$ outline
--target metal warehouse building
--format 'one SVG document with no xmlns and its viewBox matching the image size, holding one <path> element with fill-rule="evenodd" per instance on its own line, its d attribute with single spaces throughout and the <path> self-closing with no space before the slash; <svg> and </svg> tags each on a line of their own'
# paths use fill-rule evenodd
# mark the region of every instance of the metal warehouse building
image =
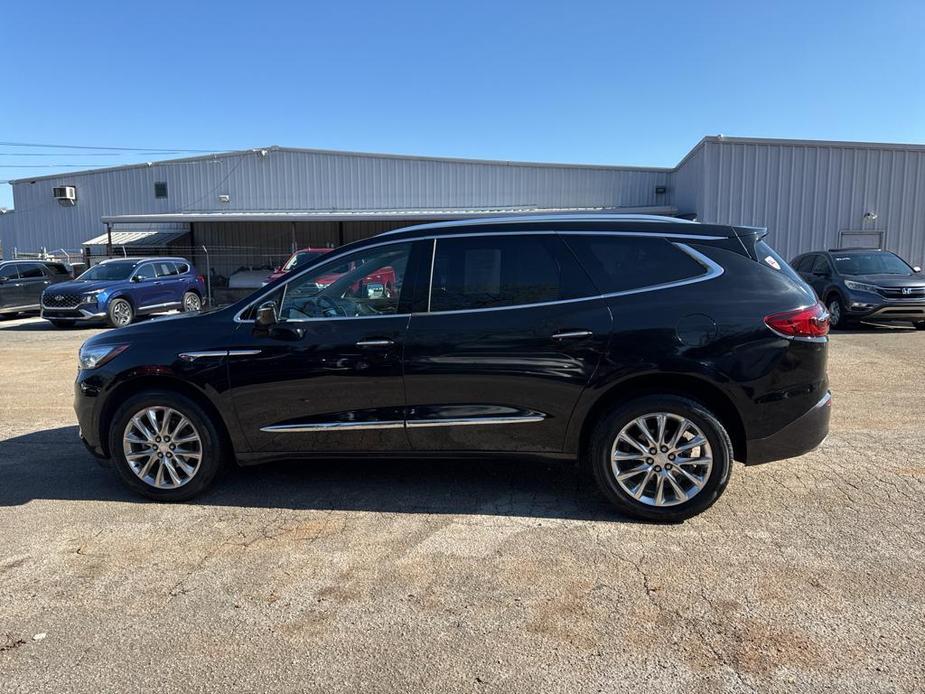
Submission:
<svg viewBox="0 0 925 694">
<path fill-rule="evenodd" d="M 771 231 L 771 241 L 787 258 L 811 249 L 844 246 L 884 247 L 897 252 L 915 264 L 925 264 L 925 146 L 914 145 L 705 137 L 673 168 L 601 166 L 490 161 L 370 154 L 272 147 L 12 181 L 15 213 L 0 214 L 0 239 L 5 257 L 41 249 L 100 254 L 141 254 L 155 250 L 188 253 L 201 269 L 206 256 L 213 275 L 224 279 L 242 268 L 261 271 L 279 263 L 294 247 L 334 246 L 412 223 L 531 211 L 639 212 L 693 217 L 706 222 L 765 226 Z"/>
</svg>

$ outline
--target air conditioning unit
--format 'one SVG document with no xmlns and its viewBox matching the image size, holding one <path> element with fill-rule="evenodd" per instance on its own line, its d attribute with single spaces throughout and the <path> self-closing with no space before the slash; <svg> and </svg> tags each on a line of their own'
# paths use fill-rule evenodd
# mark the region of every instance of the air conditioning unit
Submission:
<svg viewBox="0 0 925 694">
<path fill-rule="evenodd" d="M 76 186 L 61 186 L 53 188 L 53 196 L 62 206 L 71 206 L 76 204 Z"/>
</svg>

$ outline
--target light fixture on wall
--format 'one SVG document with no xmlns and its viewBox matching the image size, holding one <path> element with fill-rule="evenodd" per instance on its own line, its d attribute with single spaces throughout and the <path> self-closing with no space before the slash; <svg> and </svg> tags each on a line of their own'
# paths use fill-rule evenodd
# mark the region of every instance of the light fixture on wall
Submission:
<svg viewBox="0 0 925 694">
<path fill-rule="evenodd" d="M 876 212 L 870 211 L 866 211 L 863 216 L 863 222 L 872 222 L 876 220 L 878 216 Z"/>
</svg>

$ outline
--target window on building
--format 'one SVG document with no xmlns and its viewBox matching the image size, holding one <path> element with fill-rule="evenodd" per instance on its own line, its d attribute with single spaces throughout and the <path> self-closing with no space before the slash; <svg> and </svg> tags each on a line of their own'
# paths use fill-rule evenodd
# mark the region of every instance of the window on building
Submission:
<svg viewBox="0 0 925 694">
<path fill-rule="evenodd" d="M 596 293 L 588 278 L 556 236 L 548 235 L 526 236 L 500 236 L 438 239 L 434 261 L 431 306 L 431 311 L 469 310 L 531 304 L 589 296 Z"/>
<path fill-rule="evenodd" d="M 155 182 L 154 185 L 155 198 L 168 198 L 168 190 L 166 182 Z"/>
<path fill-rule="evenodd" d="M 575 253 L 582 266 L 603 293 L 627 291 L 689 279 L 706 273 L 706 268 L 689 255 L 665 239 L 649 237 L 590 235 L 570 235 L 563 238 Z"/>
</svg>

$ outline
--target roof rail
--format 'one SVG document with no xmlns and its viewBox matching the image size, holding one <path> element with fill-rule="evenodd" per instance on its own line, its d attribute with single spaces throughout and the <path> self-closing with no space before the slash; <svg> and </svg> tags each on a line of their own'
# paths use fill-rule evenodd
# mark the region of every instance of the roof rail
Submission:
<svg viewBox="0 0 925 694">
<path fill-rule="evenodd" d="M 492 217 L 488 216 L 457 220 L 442 221 L 404 227 L 382 233 L 380 236 L 413 230 L 492 224 L 511 224 L 529 222 L 585 221 L 637 221 L 646 222 L 696 225 L 700 222 L 680 218 L 661 215 L 632 213 L 576 213 L 554 214 L 522 214 Z"/>
</svg>

